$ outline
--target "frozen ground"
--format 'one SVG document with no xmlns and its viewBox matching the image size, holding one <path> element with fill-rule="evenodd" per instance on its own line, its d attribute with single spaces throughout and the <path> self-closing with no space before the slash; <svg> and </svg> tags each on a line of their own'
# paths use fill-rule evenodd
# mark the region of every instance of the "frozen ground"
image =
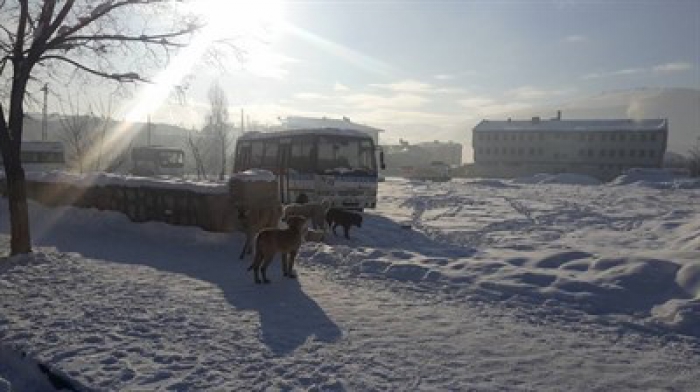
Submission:
<svg viewBox="0 0 700 392">
<path fill-rule="evenodd" d="M 544 176 L 515 180 L 459 180 L 437 184 L 390 179 L 380 185 L 380 208 L 365 215 L 364 227 L 351 231 L 351 240 L 331 236 L 327 244 L 305 243 L 298 263 L 299 281 L 282 280 L 278 265 L 273 263 L 272 285 L 256 286 L 245 270 L 249 262 L 237 260 L 243 236 L 207 233 L 200 230 L 154 223 L 134 224 L 118 213 L 31 205 L 35 255 L 0 260 L 0 381 L 0 392 L 10 384 L 25 390 L 47 390 L 35 375 L 36 361 L 80 390 L 638 390 L 643 389 L 697 390 L 700 368 L 700 183 L 641 176 L 620 179 L 611 185 L 592 185 L 591 179 Z M 8 224 L 4 213 L 0 225 L 2 248 L 7 249 Z M 0 211 L 7 211 L 6 201 L 1 200 Z"/>
</svg>

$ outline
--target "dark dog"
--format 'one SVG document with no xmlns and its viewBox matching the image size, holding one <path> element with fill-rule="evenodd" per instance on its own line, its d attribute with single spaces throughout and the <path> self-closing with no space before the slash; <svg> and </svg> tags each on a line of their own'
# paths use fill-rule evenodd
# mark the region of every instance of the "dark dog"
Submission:
<svg viewBox="0 0 700 392">
<path fill-rule="evenodd" d="M 338 208 L 330 208 L 326 215 L 326 220 L 328 225 L 332 230 L 334 235 L 338 235 L 335 230 L 338 225 L 342 226 L 344 229 L 344 234 L 345 238 L 349 239 L 349 230 L 351 226 L 361 227 L 362 223 L 362 216 L 358 213 Z"/>
</svg>

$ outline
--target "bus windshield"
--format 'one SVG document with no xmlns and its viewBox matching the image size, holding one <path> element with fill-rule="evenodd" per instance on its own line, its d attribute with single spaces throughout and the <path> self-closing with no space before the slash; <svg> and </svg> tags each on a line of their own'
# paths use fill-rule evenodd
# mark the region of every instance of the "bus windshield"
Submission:
<svg viewBox="0 0 700 392">
<path fill-rule="evenodd" d="M 350 138 L 335 136 L 319 136 L 318 149 L 317 171 L 319 174 L 334 173 L 341 174 L 351 172 L 372 173 L 376 173 L 376 166 L 374 156 L 374 150 L 370 141 L 356 138 Z"/>
</svg>

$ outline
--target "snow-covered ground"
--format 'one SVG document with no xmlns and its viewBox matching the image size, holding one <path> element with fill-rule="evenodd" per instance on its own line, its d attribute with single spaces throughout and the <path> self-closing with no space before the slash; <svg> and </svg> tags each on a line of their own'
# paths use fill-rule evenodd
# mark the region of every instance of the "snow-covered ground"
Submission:
<svg viewBox="0 0 700 392">
<path fill-rule="evenodd" d="M 0 260 L 0 390 L 47 390 L 47 380 L 38 381 L 35 363 L 40 363 L 80 390 L 650 390 L 697 390 L 700 367 L 700 182 L 633 173 L 608 185 L 577 176 L 540 176 L 516 180 L 455 180 L 442 184 L 389 179 L 380 185 L 379 209 L 366 213 L 362 229 L 352 228 L 350 240 L 331 236 L 325 244 L 305 243 L 298 261 L 299 281 L 283 280 L 277 262 L 272 267 L 270 285 L 256 286 L 246 269 L 250 261 L 236 259 L 244 237 L 156 223 L 133 224 L 119 213 L 30 205 L 35 254 Z M 6 212 L 0 221 L 0 248 L 8 249 Z M 0 211 L 7 211 L 6 201 L 1 200 Z"/>
</svg>

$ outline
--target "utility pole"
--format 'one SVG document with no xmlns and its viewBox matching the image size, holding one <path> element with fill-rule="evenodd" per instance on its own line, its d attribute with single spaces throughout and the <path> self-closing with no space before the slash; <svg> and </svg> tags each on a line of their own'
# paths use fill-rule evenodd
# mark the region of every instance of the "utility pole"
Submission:
<svg viewBox="0 0 700 392">
<path fill-rule="evenodd" d="M 152 139 L 151 130 L 151 124 L 150 115 L 148 115 L 147 120 L 147 146 L 151 146 Z"/>
<path fill-rule="evenodd" d="M 244 110 L 245 109 L 241 108 L 241 135 L 245 133 L 244 115 Z"/>
<path fill-rule="evenodd" d="M 43 112 L 42 125 L 42 141 L 46 141 L 48 137 L 47 132 L 47 121 L 48 123 L 47 114 L 47 107 L 48 87 L 48 83 L 45 83 L 44 87 L 40 90 L 44 92 Z"/>
</svg>

